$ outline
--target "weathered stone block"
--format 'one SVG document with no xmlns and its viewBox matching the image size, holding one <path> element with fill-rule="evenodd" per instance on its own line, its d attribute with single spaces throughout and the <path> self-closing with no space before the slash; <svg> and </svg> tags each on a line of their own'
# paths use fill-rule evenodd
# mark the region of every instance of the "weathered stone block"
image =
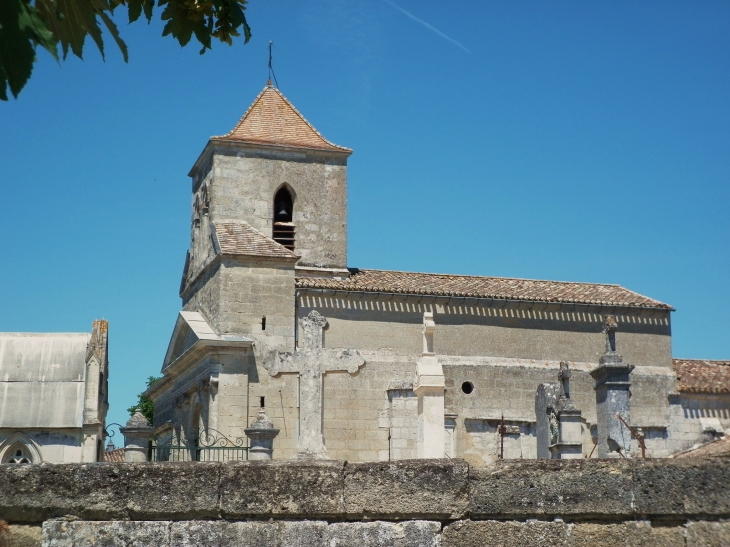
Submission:
<svg viewBox="0 0 730 547">
<path fill-rule="evenodd" d="M 469 506 L 468 464 L 462 460 L 436 459 L 438 460 L 409 460 L 397 462 L 349 463 L 345 466 L 344 487 L 345 510 L 348 518 L 393 518 L 394 514 L 401 518 L 448 519 L 459 518 L 465 514 Z"/>
<path fill-rule="evenodd" d="M 43 527 L 43 547 L 149 547 L 154 546 L 165 547 L 170 544 L 170 523 L 162 521 L 145 522 L 139 521 L 113 521 L 107 522 L 67 521 L 60 520 L 44 522 Z"/>
<path fill-rule="evenodd" d="M 4 526 L 0 522 L 0 547 L 41 547 L 42 543 L 42 528 L 39 526 L 17 525 Z"/>
<path fill-rule="evenodd" d="M 460 521 L 447 526 L 444 530 L 442 538 L 442 547 L 482 547 L 489 546 L 512 547 L 522 547 L 545 546 L 557 547 L 567 545 L 567 525 L 562 522 L 531 521 L 523 522 L 500 522 L 499 521 Z"/>
<path fill-rule="evenodd" d="M 519 519 L 558 516 L 598 518 L 629 518 L 633 514 L 632 497 L 632 479 L 631 462 L 624 461 L 574 460 L 538 460 L 520 462 L 504 461 L 491 468 L 470 470 L 470 514 L 472 518 L 515 518 Z"/>
<path fill-rule="evenodd" d="M 679 459 L 677 460 L 644 460 L 635 462 L 634 479 L 635 484 L 634 489 L 636 513 L 643 516 L 648 514 L 653 517 L 674 515 L 686 517 L 711 515 L 715 517 L 730 517 L 730 497 L 727 486 L 730 482 L 730 465 L 722 460 L 700 459 Z"/>
<path fill-rule="evenodd" d="M 631 521 L 620 523 L 609 524 L 599 523 L 582 523 L 571 525 L 569 529 L 569 536 L 567 544 L 570 547 L 626 546 L 627 547 L 685 547 L 684 528 L 680 526 L 653 526 L 647 521 Z M 686 545 L 696 545 L 691 542 Z"/>
<path fill-rule="evenodd" d="M 137 520 L 214 518 L 219 514 L 219 480 L 221 464 L 212 462 L 163 462 L 151 464 L 128 464 L 121 467 L 120 471 L 128 485 L 127 506 L 129 517 Z"/>
<path fill-rule="evenodd" d="M 222 518 L 234 518 L 258 516 L 332 517 L 340 516 L 344 512 L 343 497 L 343 473 L 344 461 L 307 461 L 261 462 L 249 461 L 223 464 L 221 468 L 220 489 L 220 505 Z"/>
<path fill-rule="evenodd" d="M 325 546 L 325 539 L 328 526 L 326 522 L 320 521 L 283 521 L 279 523 L 279 547 L 310 547 Z"/>
<path fill-rule="evenodd" d="M 119 464 L 42 464 L 40 465 L 0 465 L 0 517 L 10 523 L 40 523 L 48 519 L 69 515 L 73 515 L 89 519 L 104 519 L 123 518 L 127 516 L 125 507 L 127 486 Z"/>
<path fill-rule="evenodd" d="M 173 523 L 170 536 L 170 547 L 279 547 L 278 533 L 279 525 L 274 522 L 236 522 L 214 521 L 188 521 Z"/>
<path fill-rule="evenodd" d="M 689 547 L 725 547 L 730 545 L 730 521 L 707 522 L 701 521 L 699 522 L 691 522 L 686 524 L 686 545 Z"/>
<path fill-rule="evenodd" d="M 329 525 L 326 532 L 326 547 L 348 547 L 352 546 L 365 547 L 437 547 L 441 545 L 440 540 L 441 523 L 432 521 L 409 521 L 401 523 L 384 522 L 354 523 L 337 523 Z"/>
</svg>

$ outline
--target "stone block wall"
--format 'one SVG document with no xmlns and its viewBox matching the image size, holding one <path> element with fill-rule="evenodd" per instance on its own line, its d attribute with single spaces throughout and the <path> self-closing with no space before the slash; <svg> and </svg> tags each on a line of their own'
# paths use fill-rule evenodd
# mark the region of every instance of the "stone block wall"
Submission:
<svg viewBox="0 0 730 547">
<path fill-rule="evenodd" d="M 216 144 L 213 153 L 211 176 L 207 177 L 210 200 L 210 219 L 214 222 L 221 220 L 242 220 L 268 236 L 272 236 L 274 197 L 276 191 L 284 184 L 289 190 L 294 200 L 293 219 L 296 229 L 295 251 L 302 256 L 300 265 L 346 268 L 347 179 L 346 154 L 325 152 L 264 149 L 246 146 Z"/>
<path fill-rule="evenodd" d="M 269 547 L 299 546 L 424 547 L 520 546 L 610 547 L 621 545 L 652 547 L 730 545 L 730 462 L 719 460 L 636 460 L 504 462 L 486 469 L 472 469 L 462 460 L 413 460 L 405 462 L 356 464 L 339 461 L 146 464 L 0 465 L 0 542 L 3 546 L 88 547 L 124 546 Z"/>
<path fill-rule="evenodd" d="M 419 354 L 421 350 L 421 330 L 424 312 L 433 312 L 437 327 L 434 342 L 436 350 L 439 355 L 513 357 L 531 359 L 597 363 L 605 348 L 605 338 L 601 331 L 603 318 L 607 311 L 597 308 L 545 304 L 540 306 L 529 303 L 495 301 L 487 299 L 440 298 L 428 297 L 316 291 L 299 289 L 298 317 L 304 317 L 313 309 L 318 310 L 331 323 L 326 335 L 327 347 L 351 347 L 372 350 L 392 350 L 409 354 Z M 626 361 L 637 366 L 659 366 L 671 369 L 671 333 L 669 312 L 647 310 L 614 310 L 619 326 L 619 350 Z"/>
<path fill-rule="evenodd" d="M 266 355 L 269 350 L 294 351 L 294 264 L 260 259 L 241 259 L 225 258 L 217 260 L 208 272 L 201 275 L 188 292 L 183 307 L 185 311 L 199 311 L 219 335 L 236 334 L 253 338 L 257 343 L 256 349 L 257 355 Z M 262 318 L 266 316 L 265 329 L 262 328 Z"/>
</svg>

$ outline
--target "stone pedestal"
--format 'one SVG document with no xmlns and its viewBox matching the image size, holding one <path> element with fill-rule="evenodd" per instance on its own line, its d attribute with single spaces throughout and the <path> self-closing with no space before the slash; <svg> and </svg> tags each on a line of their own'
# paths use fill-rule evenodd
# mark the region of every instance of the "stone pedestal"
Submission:
<svg viewBox="0 0 730 547">
<path fill-rule="evenodd" d="M 579 459 L 583 457 L 582 451 L 581 416 L 581 411 L 574 409 L 565 409 L 557 412 L 559 427 L 559 435 L 558 442 L 549 447 L 552 459 Z"/>
<path fill-rule="evenodd" d="M 627 458 L 631 449 L 631 433 L 625 425 L 616 417 L 619 413 L 626 422 L 630 424 L 630 388 L 631 384 L 629 376 L 634 366 L 622 362 L 621 356 L 614 352 L 601 357 L 601 364 L 590 373 L 596 381 L 595 391 L 596 391 L 598 454 L 598 458 L 620 457 L 619 451 Z"/>
<path fill-rule="evenodd" d="M 265 414 L 263 406 L 259 411 L 257 418 L 251 423 L 250 427 L 244 430 L 245 435 L 249 438 L 249 442 L 248 460 L 272 460 L 273 456 L 273 440 L 278 434 L 280 430 L 274 428 L 273 423 L 269 420 Z"/>
<path fill-rule="evenodd" d="M 442 368 L 434 356 L 430 359 L 423 357 L 417 366 L 418 372 L 413 392 L 418 396 L 418 458 L 443 458 L 445 437 L 444 417 L 445 409 L 444 401 L 445 381 Z"/>
<path fill-rule="evenodd" d="M 558 384 L 552 383 L 539 384 L 535 398 L 536 426 L 537 459 L 552 459 L 552 453 L 550 452 L 551 440 L 550 420 L 553 414 L 553 409 L 557 407 L 560 389 Z"/>
<path fill-rule="evenodd" d="M 127 423 L 120 431 L 124 437 L 125 444 L 124 449 L 124 462 L 144 462 L 148 461 L 149 440 L 154 435 L 154 430 L 138 408 Z"/>
<path fill-rule="evenodd" d="M 445 408 L 444 396 L 445 388 L 445 379 L 442 367 L 433 351 L 433 336 L 435 329 L 435 324 L 432 312 L 425 312 L 423 330 L 423 350 L 422 355 L 417 364 L 416 378 L 414 384 L 414 392 L 418 398 L 418 458 L 443 458 L 445 454 L 444 446 L 445 440 L 445 426 L 444 422 Z"/>
</svg>

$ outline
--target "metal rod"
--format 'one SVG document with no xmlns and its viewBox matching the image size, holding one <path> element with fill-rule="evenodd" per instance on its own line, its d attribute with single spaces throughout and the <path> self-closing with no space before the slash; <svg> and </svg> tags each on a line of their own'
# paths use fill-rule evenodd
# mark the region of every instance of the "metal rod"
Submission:
<svg viewBox="0 0 730 547">
<path fill-rule="evenodd" d="M 504 422 L 504 418 L 503 413 L 501 417 L 500 428 L 500 459 L 504 459 L 504 439 L 505 431 Z"/>
<path fill-rule="evenodd" d="M 618 411 L 616 415 L 622 423 L 628 428 L 631 434 L 638 442 L 641 448 L 642 452 L 642 458 L 646 458 L 646 446 L 643 437 L 638 434 L 624 419 Z"/>
</svg>

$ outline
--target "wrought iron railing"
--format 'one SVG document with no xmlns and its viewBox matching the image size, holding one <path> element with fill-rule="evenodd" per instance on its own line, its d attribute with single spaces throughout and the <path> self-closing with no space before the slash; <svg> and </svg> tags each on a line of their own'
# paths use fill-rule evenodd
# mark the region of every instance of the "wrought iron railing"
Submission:
<svg viewBox="0 0 730 547">
<path fill-rule="evenodd" d="M 247 439 L 239 437 L 231 439 L 214 429 L 208 429 L 200 432 L 191 439 L 181 439 L 176 435 L 169 439 L 163 441 L 153 440 L 149 455 L 150 461 L 214 461 L 218 462 L 246 460 L 248 455 Z"/>
</svg>

